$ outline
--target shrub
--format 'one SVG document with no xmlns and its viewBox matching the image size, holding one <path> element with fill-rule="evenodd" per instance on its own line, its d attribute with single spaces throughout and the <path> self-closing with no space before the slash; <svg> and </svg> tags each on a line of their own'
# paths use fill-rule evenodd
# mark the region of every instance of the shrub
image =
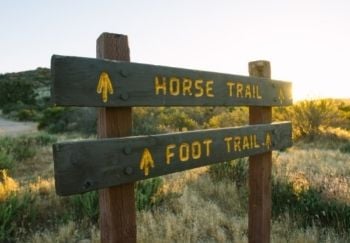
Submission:
<svg viewBox="0 0 350 243">
<path fill-rule="evenodd" d="M 44 110 L 42 116 L 39 120 L 39 129 L 44 129 L 52 133 L 69 132 L 79 132 L 87 134 L 96 133 L 96 109 L 92 108 L 73 108 L 59 107 L 50 107 Z"/>
<path fill-rule="evenodd" d="M 159 190 L 163 183 L 163 179 L 160 177 L 155 177 L 157 178 L 153 178 L 137 182 L 135 187 L 136 193 L 136 206 L 139 211 L 144 210 L 148 210 L 152 208 L 155 205 L 160 202 L 160 197 L 158 197 Z"/>
<path fill-rule="evenodd" d="M 99 206 L 98 202 L 99 202 L 98 192 L 96 191 L 91 191 L 93 192 L 88 192 L 83 194 L 71 196 L 70 200 L 72 207 L 72 214 L 78 219 L 82 219 L 86 217 L 88 217 L 91 221 L 91 222 L 95 223 L 98 221 L 99 213 Z"/>
<path fill-rule="evenodd" d="M 38 116 L 38 114 L 36 110 L 32 109 L 23 109 L 19 110 L 15 116 L 15 118 L 16 118 L 21 121 L 24 121 L 37 120 Z"/>
<path fill-rule="evenodd" d="M 71 213 L 75 219 L 82 219 L 86 217 L 90 219 L 92 223 L 97 223 L 99 215 L 99 197 L 97 191 L 93 191 L 82 194 L 71 196 L 69 200 L 70 202 L 72 212 Z M 162 184 L 163 180 L 159 177 L 157 178 L 153 178 L 146 180 L 137 182 L 135 187 L 136 201 L 136 207 L 139 211 L 142 210 L 149 210 L 161 200 L 157 195 Z"/>
<path fill-rule="evenodd" d="M 293 135 L 295 138 L 306 137 L 312 140 L 314 139 L 316 135 L 320 134 L 322 127 L 338 126 L 345 122 L 345 118 L 339 109 L 338 105 L 335 100 L 329 99 L 321 99 L 319 100 L 308 100 L 302 101 L 297 103 L 291 107 L 286 108 L 274 109 L 274 115 L 277 120 L 292 120 L 293 126 Z"/>
<path fill-rule="evenodd" d="M 288 212 L 295 222 L 296 221 L 300 226 L 306 227 L 315 225 L 323 227 L 333 227 L 337 232 L 342 233 L 349 232 L 350 228 L 350 206 L 343 202 L 332 199 L 327 199 L 322 196 L 322 191 L 314 188 L 309 188 L 296 193 L 293 183 L 289 182 L 274 181 L 272 188 L 272 213 L 275 218 Z"/>
<path fill-rule="evenodd" d="M 249 113 L 247 108 L 234 108 L 234 109 L 228 112 L 223 112 L 210 118 L 209 122 L 209 126 L 213 128 L 225 127 L 240 126 L 248 123 L 248 117 Z"/>
<path fill-rule="evenodd" d="M 246 158 L 240 158 L 242 159 L 238 159 L 213 165 L 212 164 L 209 168 L 209 174 L 214 181 L 222 180 L 224 179 L 228 179 L 235 182 L 236 185 L 239 190 L 242 186 L 245 186 L 247 181 L 248 175 L 248 159 Z"/>
<path fill-rule="evenodd" d="M 35 104 L 35 99 L 36 93 L 35 95 L 34 87 L 32 83 L 26 81 L 16 80 L 1 80 L 0 85 L 0 107 L 3 107 L 4 105 L 11 104 L 15 104 L 20 100 L 22 103 L 27 104 Z"/>
<path fill-rule="evenodd" d="M 39 122 L 38 128 L 41 129 L 45 129 L 49 131 L 50 132 L 59 132 L 64 131 L 64 129 L 67 125 L 68 121 L 65 117 L 65 113 L 70 110 L 69 109 L 69 108 L 54 106 L 56 107 L 50 107 L 44 110 L 43 115 Z"/>
<path fill-rule="evenodd" d="M 197 128 L 198 126 L 197 122 L 191 118 L 189 114 L 185 112 L 185 109 L 181 108 L 174 107 L 164 108 L 165 107 L 149 108 L 139 107 L 134 109 L 133 116 L 133 134 L 138 135 L 154 134 L 168 132 L 172 131 L 191 130 Z"/>
<path fill-rule="evenodd" d="M 161 108 L 154 108 L 152 107 L 148 108 L 138 107 L 133 109 L 133 131 L 132 129 L 133 135 L 139 135 L 156 134 L 164 132 L 166 132 L 166 129 L 160 127 L 161 122 L 160 121 L 159 117 L 161 112 Z"/>
</svg>

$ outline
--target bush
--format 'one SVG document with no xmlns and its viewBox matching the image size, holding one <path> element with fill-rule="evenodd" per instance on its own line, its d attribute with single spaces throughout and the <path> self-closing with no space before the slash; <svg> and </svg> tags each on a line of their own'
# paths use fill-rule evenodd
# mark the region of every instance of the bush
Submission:
<svg viewBox="0 0 350 243">
<path fill-rule="evenodd" d="M 157 178 L 153 178 L 137 182 L 135 187 L 136 195 L 136 207 L 139 211 L 144 210 L 148 210 L 152 208 L 155 205 L 160 202 L 160 198 L 156 196 L 158 196 L 159 190 L 163 183 L 163 179 L 160 177 L 155 177 Z"/>
<path fill-rule="evenodd" d="M 235 182 L 236 185 L 239 190 L 241 187 L 246 185 L 248 176 L 248 168 L 249 164 L 247 158 L 240 158 L 242 159 L 238 159 L 213 165 L 212 164 L 209 168 L 209 174 L 211 178 L 215 181 L 223 180 L 224 179 L 228 179 Z"/>
<path fill-rule="evenodd" d="M 50 107 L 44 110 L 42 116 L 39 120 L 39 129 L 44 129 L 51 133 L 72 132 L 79 132 L 87 134 L 91 134 L 96 133 L 96 109 L 92 108 L 72 108 L 60 107 L 56 106 L 54 107 Z"/>
<path fill-rule="evenodd" d="M 4 107 L 2 106 L 10 104 L 15 104 L 19 101 L 23 102 L 22 103 L 30 105 L 31 104 L 35 104 L 35 98 L 36 94 L 35 93 L 33 84 L 29 82 L 18 80 L 1 80 L 0 85 L 0 107 Z"/>
<path fill-rule="evenodd" d="M 278 181 L 274 181 L 272 188 L 272 213 L 274 218 L 285 214 L 286 210 L 295 222 L 296 221 L 300 226 L 306 227 L 315 225 L 323 227 L 333 227 L 337 232 L 342 233 L 349 232 L 350 228 L 350 206 L 345 203 L 337 201 L 338 200 L 324 198 L 321 191 L 314 188 L 309 188 L 305 190 L 302 190 L 296 193 L 292 183 Z"/>
<path fill-rule="evenodd" d="M 93 191 L 82 194 L 73 196 L 69 199 L 72 209 L 71 213 L 75 219 L 82 219 L 86 217 L 90 219 L 94 223 L 98 223 L 99 211 L 99 197 L 97 191 Z M 149 210 L 161 200 L 157 197 L 157 193 L 158 193 L 163 181 L 160 177 L 156 178 L 153 178 L 146 180 L 136 182 L 135 190 L 136 198 L 136 206 L 137 210 Z"/>
<path fill-rule="evenodd" d="M 50 132 L 59 132 L 64 131 L 64 129 L 67 125 L 68 122 L 65 118 L 65 113 L 70 110 L 69 109 L 69 108 L 54 106 L 56 107 L 50 107 L 44 110 L 42 118 L 39 121 L 38 129 L 45 129 L 49 131 Z"/>
<path fill-rule="evenodd" d="M 292 120 L 293 126 L 293 136 L 296 138 L 306 137 L 312 140 L 319 134 L 321 133 L 321 128 L 324 127 L 334 126 L 335 127 L 340 125 L 345 122 L 345 118 L 339 108 L 338 104 L 334 100 L 330 99 L 322 99 L 318 100 L 307 100 L 299 102 L 295 104 L 291 107 L 285 108 L 274 109 L 274 117 L 278 120 Z"/>
<path fill-rule="evenodd" d="M 20 121 L 30 121 L 37 120 L 38 118 L 38 114 L 36 110 L 32 109 L 20 109 L 15 116 Z"/>
<path fill-rule="evenodd" d="M 209 122 L 209 126 L 213 128 L 228 127 L 236 126 L 240 126 L 244 125 L 248 123 L 248 119 L 249 113 L 247 108 L 235 108 L 228 112 L 223 112 L 210 118 Z"/>
<path fill-rule="evenodd" d="M 87 217 L 92 221 L 90 222 L 96 223 L 98 222 L 99 212 L 99 201 L 98 192 L 96 191 L 91 191 L 93 192 L 88 192 L 83 194 L 77 195 L 71 197 L 70 200 L 72 207 L 72 213 L 76 219 L 82 219 L 86 217 Z"/>
<path fill-rule="evenodd" d="M 147 108 L 139 107 L 134 109 L 133 116 L 133 135 L 142 135 L 162 133 L 167 132 L 187 130 L 198 128 L 198 125 L 196 121 L 190 117 L 190 115 L 185 112 L 185 109 L 172 107 L 166 108 L 162 107 L 156 108 Z"/>
<path fill-rule="evenodd" d="M 132 128 L 133 135 L 139 135 L 158 134 L 163 132 L 167 132 L 165 128 L 160 126 L 161 122 L 159 118 L 161 112 L 161 108 L 156 108 L 150 107 L 152 108 L 135 107 L 137 108 L 133 108 L 133 130 Z"/>
</svg>

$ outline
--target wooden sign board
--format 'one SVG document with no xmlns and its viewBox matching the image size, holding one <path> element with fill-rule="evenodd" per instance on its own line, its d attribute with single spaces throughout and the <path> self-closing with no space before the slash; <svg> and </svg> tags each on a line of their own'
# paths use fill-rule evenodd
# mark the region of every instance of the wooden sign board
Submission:
<svg viewBox="0 0 350 243">
<path fill-rule="evenodd" d="M 69 195 L 118 185 L 185 170 L 211 164 L 263 153 L 275 149 L 283 149 L 292 145 L 291 135 L 292 131 L 290 122 L 275 123 L 231 128 L 212 129 L 169 134 L 131 137 L 58 143 L 53 146 L 55 172 L 56 192 L 60 195 Z"/>
<path fill-rule="evenodd" d="M 53 82 L 51 93 L 53 103 L 57 105 L 70 106 L 113 107 L 154 106 L 283 106 L 292 105 L 291 83 L 273 80 L 265 78 L 227 74 L 169 67 L 89 58 L 58 56 L 53 55 L 51 61 L 51 66 Z"/>
</svg>

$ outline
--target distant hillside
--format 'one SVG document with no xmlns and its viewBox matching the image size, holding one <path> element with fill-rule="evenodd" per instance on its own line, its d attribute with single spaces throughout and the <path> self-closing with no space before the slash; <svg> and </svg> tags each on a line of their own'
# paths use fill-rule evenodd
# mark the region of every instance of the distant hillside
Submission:
<svg viewBox="0 0 350 243">
<path fill-rule="evenodd" d="M 51 76 L 50 69 L 46 68 L 38 68 L 35 70 L 25 71 L 21 72 L 1 74 L 0 77 L 0 109 L 6 109 L 6 107 L 12 104 L 16 104 L 20 103 L 28 105 L 35 105 L 37 100 L 44 97 L 49 97 L 49 91 L 51 80 Z"/>
<path fill-rule="evenodd" d="M 51 81 L 50 82 L 51 76 L 51 72 L 49 68 L 44 68 L 38 67 L 37 69 L 33 70 L 18 72 L 0 74 L 0 82 L 29 82 L 33 84 L 35 88 L 37 88 L 49 85 Z"/>
<path fill-rule="evenodd" d="M 65 107 L 53 106 L 50 102 L 50 96 L 51 74 L 50 69 L 46 68 L 38 68 L 34 70 L 12 73 L 0 74 L 0 109 L 4 116 L 13 120 L 28 121 L 33 121 L 38 122 L 38 129 L 45 129 L 51 132 L 78 131 L 89 133 L 96 131 L 96 112 L 94 108 L 84 107 Z"/>
</svg>

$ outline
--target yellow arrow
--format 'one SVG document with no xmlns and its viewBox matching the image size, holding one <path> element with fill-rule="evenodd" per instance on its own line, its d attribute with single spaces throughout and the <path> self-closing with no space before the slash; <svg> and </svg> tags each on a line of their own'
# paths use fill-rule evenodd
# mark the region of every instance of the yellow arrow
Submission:
<svg viewBox="0 0 350 243">
<path fill-rule="evenodd" d="M 279 95 L 278 99 L 279 98 L 281 105 L 285 99 L 285 97 L 282 89 L 280 87 L 279 94 Z"/>
<path fill-rule="evenodd" d="M 147 176 L 149 175 L 149 171 L 152 166 L 153 169 L 154 165 L 154 161 L 152 156 L 150 152 L 147 148 L 145 148 L 142 155 L 140 162 L 140 169 L 143 170 L 144 170 L 144 175 Z"/>
<path fill-rule="evenodd" d="M 272 145 L 272 143 L 271 139 L 272 141 L 270 133 L 267 133 L 265 137 L 265 145 L 269 150 Z"/>
<path fill-rule="evenodd" d="M 106 72 L 102 72 L 100 75 L 96 91 L 97 91 L 98 94 L 101 94 L 102 92 L 102 100 L 103 102 L 107 102 L 108 98 L 108 93 L 111 94 L 113 94 L 113 87 L 110 79 L 108 74 Z"/>
</svg>

